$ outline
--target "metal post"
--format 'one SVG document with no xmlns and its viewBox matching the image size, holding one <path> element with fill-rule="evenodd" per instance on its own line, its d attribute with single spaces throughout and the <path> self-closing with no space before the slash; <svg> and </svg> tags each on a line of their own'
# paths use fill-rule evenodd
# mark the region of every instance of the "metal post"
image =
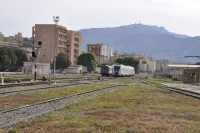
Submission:
<svg viewBox="0 0 200 133">
<path fill-rule="evenodd" d="M 54 74 L 55 76 L 55 72 L 56 62 L 56 57 L 55 52 L 56 46 L 54 46 Z"/>
<path fill-rule="evenodd" d="M 35 73 L 34 78 L 35 76 L 34 81 L 36 81 L 36 65 L 37 53 L 37 49 L 35 49 L 36 58 L 35 59 Z M 35 45 L 36 47 L 37 44 L 37 40 L 36 38 Z"/>
<path fill-rule="evenodd" d="M 99 49 L 99 65 L 100 63 L 100 47 Z"/>
<path fill-rule="evenodd" d="M 51 56 L 52 44 L 52 40 L 51 40 L 50 53 L 50 65 L 49 78 L 49 82 L 50 84 L 50 79 L 51 67 Z"/>
<path fill-rule="evenodd" d="M 1 73 L 0 77 L 1 81 L 1 85 L 5 84 L 4 83 L 4 78 Z"/>
<path fill-rule="evenodd" d="M 35 75 L 34 78 L 35 76 L 34 80 L 36 81 L 36 57 L 35 60 Z"/>
<path fill-rule="evenodd" d="M 188 78 L 188 65 L 187 68 L 187 83 L 189 83 L 188 80 L 189 76 Z"/>
<path fill-rule="evenodd" d="M 36 48 L 38 49 L 35 49 L 36 58 L 35 59 L 35 76 L 34 80 L 36 81 L 36 67 L 37 69 L 36 65 L 37 61 L 37 56 L 39 56 L 38 53 L 39 55 L 39 49 L 41 47 Z M 35 43 L 35 47 L 36 47 L 38 39 L 38 37 L 44 37 L 42 36 L 37 36 Z M 39 62 L 39 57 L 38 58 L 38 64 Z"/>
</svg>

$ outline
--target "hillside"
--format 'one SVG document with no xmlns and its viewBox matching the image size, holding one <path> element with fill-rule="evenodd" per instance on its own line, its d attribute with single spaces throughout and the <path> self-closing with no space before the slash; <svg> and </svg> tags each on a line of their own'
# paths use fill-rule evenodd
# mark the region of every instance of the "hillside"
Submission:
<svg viewBox="0 0 200 133">
<path fill-rule="evenodd" d="M 86 44 L 89 43 L 103 43 L 106 45 L 112 46 L 115 52 L 116 50 L 122 53 L 134 53 L 138 54 L 142 52 L 153 57 L 155 59 L 168 59 L 171 61 L 183 61 L 185 55 L 199 55 L 199 52 L 198 47 L 200 44 L 200 37 L 190 37 L 186 35 L 176 34 L 172 33 L 168 31 L 163 27 L 151 26 L 139 24 L 132 24 L 132 25 L 116 27 L 108 28 L 99 28 L 83 29 L 78 31 L 82 33 L 83 43 L 83 50 L 86 50 Z"/>
</svg>

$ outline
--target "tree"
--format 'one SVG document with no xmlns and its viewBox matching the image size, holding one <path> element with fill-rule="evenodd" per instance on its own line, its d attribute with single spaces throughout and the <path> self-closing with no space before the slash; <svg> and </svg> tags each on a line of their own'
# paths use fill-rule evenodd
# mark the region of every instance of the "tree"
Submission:
<svg viewBox="0 0 200 133">
<path fill-rule="evenodd" d="M 16 63 L 17 66 L 23 66 L 23 62 L 28 61 L 28 58 L 26 54 L 21 51 L 17 50 L 14 51 L 16 55 L 18 58 L 18 59 Z"/>
<path fill-rule="evenodd" d="M 123 59 L 124 58 L 120 57 L 118 58 L 117 58 L 115 62 L 121 64 L 123 64 Z"/>
<path fill-rule="evenodd" d="M 11 60 L 11 65 L 15 65 L 18 59 L 18 58 L 13 50 L 8 49 L 8 55 Z"/>
<path fill-rule="evenodd" d="M 7 66 L 11 64 L 11 60 L 8 55 L 8 49 L 5 47 L 1 47 L 0 50 L 0 63 L 3 67 L 3 71 L 4 70 L 4 66 Z"/>
<path fill-rule="evenodd" d="M 130 56 L 126 56 L 128 57 L 121 57 L 119 58 L 114 62 L 126 65 L 131 66 L 135 68 L 136 73 L 139 73 L 140 71 L 139 64 L 139 60 L 134 58 Z"/>
<path fill-rule="evenodd" d="M 61 70 L 62 69 L 68 68 L 71 64 L 71 63 L 68 58 L 65 54 L 61 52 L 61 54 L 60 52 L 56 58 L 56 68 Z"/>
<path fill-rule="evenodd" d="M 97 62 L 96 58 L 94 54 L 90 52 L 85 52 L 87 53 L 82 53 L 82 54 L 78 56 L 77 61 L 78 59 L 77 64 L 80 65 L 87 66 L 87 68 L 88 72 L 95 71 L 96 70 Z"/>
</svg>

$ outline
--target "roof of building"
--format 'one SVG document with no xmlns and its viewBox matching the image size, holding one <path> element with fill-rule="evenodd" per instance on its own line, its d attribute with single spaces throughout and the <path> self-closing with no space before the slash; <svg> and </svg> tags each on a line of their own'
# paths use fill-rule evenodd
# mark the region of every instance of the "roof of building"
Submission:
<svg viewBox="0 0 200 133">
<path fill-rule="evenodd" d="M 174 64 L 170 64 L 168 65 L 170 69 L 183 69 L 196 68 L 200 67 L 200 65 L 180 65 L 182 64 L 176 65 Z"/>
</svg>

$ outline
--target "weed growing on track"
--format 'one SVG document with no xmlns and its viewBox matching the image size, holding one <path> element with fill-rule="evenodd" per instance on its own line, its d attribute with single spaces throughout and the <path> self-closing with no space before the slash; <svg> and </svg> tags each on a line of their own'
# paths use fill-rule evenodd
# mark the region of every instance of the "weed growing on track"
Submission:
<svg viewBox="0 0 200 133">
<path fill-rule="evenodd" d="M 60 111 L 49 114 L 43 117 L 39 117 L 32 121 L 24 122 L 14 128 L 17 129 L 21 132 L 42 132 L 40 133 L 46 132 L 53 133 L 57 132 L 62 133 L 70 132 L 68 133 L 76 132 L 94 132 L 103 133 L 101 132 L 125 133 L 134 132 L 147 133 L 151 132 L 156 133 L 165 132 L 170 133 L 179 132 L 183 133 L 192 132 L 196 132 L 200 131 L 200 101 L 196 99 L 166 90 L 158 88 L 151 86 L 129 86 L 111 93 L 101 95 L 93 97 L 83 97 L 82 101 L 78 103 L 68 106 Z"/>
<path fill-rule="evenodd" d="M 18 94 L 5 97 L 0 98 L 0 111 L 8 110 L 9 109 L 18 107 L 23 105 L 36 103 L 37 102 L 44 101 L 49 99 L 63 97 L 74 94 L 79 93 L 86 91 L 92 90 L 109 86 L 112 86 L 108 84 L 91 84 L 89 85 L 84 85 L 71 87 L 65 88 L 55 89 L 39 91 L 29 93 L 25 94 Z"/>
</svg>

